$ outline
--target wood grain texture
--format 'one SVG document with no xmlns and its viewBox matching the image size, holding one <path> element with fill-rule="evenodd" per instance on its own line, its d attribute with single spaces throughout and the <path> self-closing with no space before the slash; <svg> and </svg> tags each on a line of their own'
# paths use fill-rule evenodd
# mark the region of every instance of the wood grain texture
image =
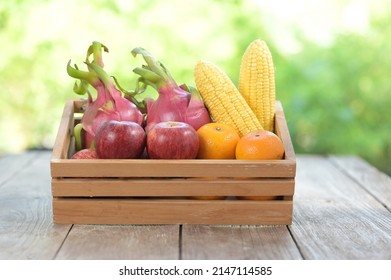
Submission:
<svg viewBox="0 0 391 280">
<path fill-rule="evenodd" d="M 252 225 L 267 224 L 291 224 L 292 218 L 292 201 L 285 200 L 273 201 L 217 200 L 162 199 L 91 199 L 82 199 L 74 198 L 58 199 L 54 198 L 53 203 L 54 223 L 93 224 L 235 224 L 248 224 Z"/>
<path fill-rule="evenodd" d="M 287 123 L 281 102 L 280 101 L 276 101 L 275 107 L 275 133 L 279 136 L 282 141 L 284 145 L 285 155 L 284 154 L 285 159 L 295 162 L 295 154 L 290 135 Z"/>
<path fill-rule="evenodd" d="M 115 178 L 117 179 L 90 179 L 81 178 L 77 179 L 52 179 L 52 193 L 54 197 L 92 197 L 153 196 L 212 196 L 216 195 L 231 196 L 253 196 L 262 195 L 266 196 L 270 195 L 281 196 L 293 196 L 294 192 L 294 179 L 273 179 L 253 180 L 239 179 L 199 178 L 191 179 L 187 178 L 143 179 Z"/>
<path fill-rule="evenodd" d="M 53 159 L 51 162 L 51 174 L 53 178 L 60 177 L 69 177 L 73 178 L 78 177 L 104 177 L 108 178 L 119 177 L 223 177 L 227 178 L 236 177 L 248 177 L 252 178 L 256 177 L 265 178 L 277 177 L 288 178 L 294 178 L 296 170 L 295 161 L 289 160 L 265 160 L 261 161 L 247 160 L 153 160 L 149 159 L 123 160 L 113 160 L 103 159 L 87 160 Z"/>
<path fill-rule="evenodd" d="M 286 226 L 223 226 L 183 225 L 182 235 L 182 259 L 189 259 L 261 259 L 302 259 L 301 255 L 292 238 Z"/>
<path fill-rule="evenodd" d="M 330 157 L 331 161 L 337 165 L 339 169 L 343 170 L 345 172 L 364 189 L 371 194 L 391 211 L 391 178 L 386 174 L 381 172 L 367 162 L 360 158 L 356 156 L 341 156 L 339 157 L 333 156 Z"/>
<path fill-rule="evenodd" d="M 0 259 L 52 259 L 56 254 L 67 234 L 70 227 L 69 225 L 53 225 L 51 210 L 50 177 L 48 163 L 50 159 L 50 153 L 30 152 L 15 157 L 21 164 L 21 169 L 14 172 L 12 177 L 7 180 L 2 186 L 0 198 Z M 3 169 L 0 173 L 3 174 Z"/>
<path fill-rule="evenodd" d="M 391 214 L 389 205 L 390 178 L 357 157 L 342 157 L 298 156 L 293 216 L 294 220 L 292 226 L 259 226 L 163 225 L 117 226 L 101 225 L 53 225 L 52 218 L 49 163 L 50 159 L 50 152 L 28 152 L 24 154 L 0 158 L 0 259 L 182 259 L 369 259 L 391 259 Z"/>
<path fill-rule="evenodd" d="M 298 172 L 296 180 L 295 205 L 293 214 L 294 220 L 290 229 L 304 258 L 309 259 L 391 259 L 391 213 L 369 193 L 362 188 L 353 180 L 338 168 L 333 162 L 324 157 L 312 156 L 301 156 L 298 161 Z"/>
<path fill-rule="evenodd" d="M 160 226 L 156 225 L 146 226 L 114 226 L 102 225 L 98 226 L 88 225 L 75 225 L 66 240 L 56 258 L 57 259 L 88 260 L 135 259 L 141 260 L 148 259 L 179 259 L 179 226 L 174 225 Z"/>
<path fill-rule="evenodd" d="M 63 159 L 68 157 L 68 153 L 69 147 L 71 140 L 71 135 L 73 134 L 74 112 L 74 100 L 68 100 L 65 105 L 63 113 L 60 122 L 59 127 L 56 138 L 52 153 L 52 159 L 59 159 L 59 158 Z"/>
<path fill-rule="evenodd" d="M 36 155 L 35 153 L 22 153 L 18 154 L 13 154 L 5 156 L 0 158 L 0 190 L 5 182 L 9 179 L 13 177 L 22 169 L 28 167 L 29 163 L 33 160 Z"/>
</svg>

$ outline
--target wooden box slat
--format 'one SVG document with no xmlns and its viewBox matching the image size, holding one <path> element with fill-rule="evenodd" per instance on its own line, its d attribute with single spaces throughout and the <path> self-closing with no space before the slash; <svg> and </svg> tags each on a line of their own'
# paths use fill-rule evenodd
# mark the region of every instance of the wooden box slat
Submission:
<svg viewBox="0 0 391 280">
<path fill-rule="evenodd" d="M 223 179 L 218 180 L 202 179 L 112 179 L 93 179 L 81 178 L 79 179 L 71 179 L 65 180 L 57 179 L 53 179 L 52 184 L 52 194 L 56 197 L 95 197 L 126 196 L 130 197 L 135 196 L 238 196 L 293 196 L 294 192 L 294 179 L 288 179 L 243 180 Z"/>
<path fill-rule="evenodd" d="M 295 161 L 289 160 L 283 160 L 280 162 L 276 160 L 266 160 L 262 162 L 249 160 L 186 160 L 182 161 L 176 160 L 151 160 L 147 159 L 127 160 L 64 160 L 52 160 L 52 169 L 51 173 L 52 177 L 151 177 L 252 177 L 293 177 L 295 174 Z"/>
<path fill-rule="evenodd" d="M 172 199 L 160 200 L 146 199 L 142 200 L 132 199 L 125 200 L 117 199 L 83 199 L 72 198 L 68 199 L 53 200 L 53 210 L 57 213 L 54 217 L 55 223 L 110 224 L 230 224 L 247 225 L 268 224 L 291 224 L 292 201 L 227 201 L 211 200 L 207 201 L 195 200 L 179 200 Z"/>
<path fill-rule="evenodd" d="M 148 159 L 126 160 L 70 160 L 69 158 L 74 152 L 73 126 L 77 120 L 75 113 L 84 112 L 85 100 L 71 100 L 66 103 L 52 155 L 51 166 L 53 205 L 53 218 L 56 223 L 119 224 L 176 224 L 180 223 L 205 224 L 291 224 L 296 167 L 296 159 L 281 103 L 276 101 L 275 132 L 283 141 L 285 152 L 284 159 L 263 161 L 233 160 L 152 160 Z M 271 196 L 276 198 L 268 201 L 256 201 L 237 199 L 243 196 Z M 223 198 L 212 200 L 199 200 L 189 199 L 193 196 L 222 196 Z"/>
</svg>

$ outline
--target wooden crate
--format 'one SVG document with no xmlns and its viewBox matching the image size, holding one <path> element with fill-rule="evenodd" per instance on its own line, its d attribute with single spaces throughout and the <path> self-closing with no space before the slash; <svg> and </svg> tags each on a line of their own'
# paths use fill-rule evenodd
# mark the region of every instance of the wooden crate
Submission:
<svg viewBox="0 0 391 280">
<path fill-rule="evenodd" d="M 281 160 L 254 161 L 240 160 L 157 160 L 145 159 L 123 160 L 70 160 L 69 158 L 74 152 L 74 141 L 72 133 L 76 119 L 75 114 L 83 111 L 84 100 L 69 100 L 65 106 L 51 160 L 52 191 L 53 199 L 53 218 L 55 223 L 78 224 L 230 224 L 235 225 L 291 224 L 292 216 L 296 166 L 295 156 L 283 110 L 280 102 L 276 101 L 275 132 L 282 139 L 285 149 L 285 157 Z M 272 200 L 249 200 L 237 199 L 242 196 L 277 196 Z M 224 199 L 206 200 L 197 200 L 188 198 L 192 196 L 224 196 Z"/>
</svg>

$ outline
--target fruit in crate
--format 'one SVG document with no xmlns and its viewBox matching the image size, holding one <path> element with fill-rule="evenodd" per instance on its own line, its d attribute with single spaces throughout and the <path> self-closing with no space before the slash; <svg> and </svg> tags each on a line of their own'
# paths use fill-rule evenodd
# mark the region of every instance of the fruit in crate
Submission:
<svg viewBox="0 0 391 280">
<path fill-rule="evenodd" d="M 158 98 L 155 100 L 149 98 L 146 102 L 146 106 L 147 116 L 145 129 L 147 133 L 156 123 L 170 121 L 183 122 L 191 125 L 196 130 L 204 124 L 211 122 L 210 116 L 196 88 L 185 85 L 178 85 L 168 69 L 164 64 L 153 57 L 151 53 L 140 47 L 132 50 L 133 56 L 142 55 L 147 65 L 134 68 L 133 72 L 140 76 L 138 83 L 152 87 L 158 92 Z M 127 95 L 127 91 L 121 90 Z"/>
<path fill-rule="evenodd" d="M 206 106 L 215 122 L 223 123 L 232 126 L 238 133 L 240 137 L 250 132 L 257 130 L 262 129 L 262 126 L 249 106 L 234 84 L 223 70 L 213 63 L 202 60 L 196 64 L 194 72 L 195 82 L 198 89 L 203 99 Z"/>
<path fill-rule="evenodd" d="M 154 125 L 149 131 L 147 135 L 147 150 L 149 158 L 154 159 L 193 159 L 197 156 L 199 145 L 199 139 L 197 133 L 192 126 L 183 122 L 169 121 L 167 122 L 161 122 Z"/>
<path fill-rule="evenodd" d="M 263 201 L 274 200 L 278 200 L 278 196 L 241 196 L 236 198 L 239 198 L 237 199 L 244 200 L 259 200 Z"/>
<path fill-rule="evenodd" d="M 192 196 L 188 198 L 191 198 L 189 199 L 200 200 L 221 200 L 225 198 L 225 196 Z"/>
<path fill-rule="evenodd" d="M 239 91 L 255 114 L 264 129 L 270 131 L 274 131 L 275 98 L 275 79 L 274 66 L 271 53 L 267 45 L 263 40 L 257 39 L 250 43 L 242 57 L 239 78 Z"/>
<path fill-rule="evenodd" d="M 97 159 L 98 157 L 95 150 L 91 149 L 83 149 L 78 151 L 70 158 L 73 159 Z"/>
<path fill-rule="evenodd" d="M 284 148 L 283 144 L 281 140 L 277 135 L 272 132 L 265 130 L 259 130 L 247 134 L 240 139 L 237 144 L 236 149 L 236 159 L 243 160 L 274 160 L 283 159 L 284 155 Z"/>
<path fill-rule="evenodd" d="M 195 196 L 191 196 L 187 197 L 188 199 L 201 200 L 221 200 L 226 198 L 225 196 L 213 195 L 206 195 L 208 196 L 202 195 L 199 195 Z M 215 180 L 217 178 L 211 177 L 202 177 L 198 179 L 201 180 L 205 180 L 205 182 L 207 182 L 211 180 Z"/>
<path fill-rule="evenodd" d="M 92 144 L 95 136 L 101 125 L 110 120 L 125 121 L 130 121 L 135 122 L 141 125 L 144 119 L 143 115 L 134 103 L 123 97 L 120 91 L 116 88 L 109 75 L 103 68 L 104 67 L 102 51 L 108 52 L 107 47 L 98 42 L 93 42 L 91 46 L 88 48 L 85 63 L 89 71 L 82 71 L 75 64 L 72 68 L 70 60 L 67 65 L 67 72 L 69 76 L 80 80 L 75 83 L 74 92 L 80 95 L 88 94 L 87 105 L 80 124 L 74 130 L 76 142 L 76 147 L 79 151 L 83 146 L 89 148 Z M 90 91 L 90 85 L 94 88 L 97 94 L 95 100 Z"/>
<path fill-rule="evenodd" d="M 221 123 L 208 123 L 199 128 L 197 131 L 200 141 L 199 149 L 198 153 L 197 158 L 202 159 L 235 159 L 235 151 L 237 143 L 240 139 L 239 135 L 233 127 L 229 125 Z"/>
<path fill-rule="evenodd" d="M 250 43 L 241 60 L 239 83 L 237 88 L 232 82 L 225 72 L 213 63 L 201 60 L 195 65 L 194 78 L 197 88 L 178 84 L 164 63 L 156 59 L 146 50 L 140 47 L 135 48 L 130 52 L 134 56 L 142 56 L 146 64 L 134 68 L 133 72 L 139 76 L 135 88 L 131 90 L 124 90 L 113 76 L 114 83 L 104 69 L 102 55 L 103 51 L 108 52 L 107 46 L 94 41 L 87 51 L 85 62 L 88 71 L 81 71 L 75 64 L 72 68 L 70 61 L 67 66 L 67 71 L 70 76 L 80 80 L 75 84 L 74 91 L 79 94 L 88 94 L 87 105 L 80 124 L 74 129 L 77 150 L 95 145 L 98 158 L 141 158 L 140 150 L 143 142 L 149 158 L 182 159 L 196 158 L 205 159 L 283 159 L 284 150 L 281 140 L 275 135 L 266 134 L 266 131 L 274 132 L 275 94 L 275 82 L 273 61 L 269 48 L 264 41 L 257 39 Z M 99 135 L 100 129 L 108 123 L 112 125 L 111 121 L 124 122 L 133 122 L 145 127 L 144 140 L 139 136 L 138 141 L 131 137 L 117 136 L 118 140 L 109 139 L 106 132 Z M 184 140 L 184 136 L 179 133 L 184 127 L 183 123 L 193 128 L 191 135 L 197 130 L 198 142 L 190 137 Z M 154 88 L 158 94 L 155 101 L 150 95 L 140 102 L 140 95 L 148 87 Z M 89 86 L 93 87 L 97 93 L 95 101 L 92 97 Z M 141 130 L 137 128 L 141 135 Z"/>
<path fill-rule="evenodd" d="M 102 159 L 133 159 L 140 158 L 145 148 L 146 140 L 146 135 L 144 129 L 138 124 L 134 122 L 120 121 L 111 120 L 101 125 L 101 126 L 95 136 L 95 147 L 98 157 Z"/>
</svg>

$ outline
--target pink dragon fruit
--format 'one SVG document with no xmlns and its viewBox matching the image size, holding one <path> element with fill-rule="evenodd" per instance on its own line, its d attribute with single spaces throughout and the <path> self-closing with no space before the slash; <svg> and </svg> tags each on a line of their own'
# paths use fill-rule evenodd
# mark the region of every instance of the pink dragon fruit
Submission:
<svg viewBox="0 0 391 280">
<path fill-rule="evenodd" d="M 89 71 L 81 71 L 75 64 L 75 68 L 71 67 L 71 61 L 68 62 L 67 69 L 68 75 L 74 78 L 80 79 L 80 83 L 75 83 L 74 91 L 78 94 L 83 94 L 88 93 L 88 100 L 86 108 L 81 121 L 81 125 L 85 132 L 84 147 L 90 147 L 93 142 L 96 133 L 102 124 L 110 120 L 127 121 L 137 122 L 139 125 L 143 125 L 144 116 L 133 102 L 123 97 L 121 93 L 115 86 L 111 80 L 109 75 L 103 70 L 102 49 L 108 53 L 108 49 L 99 42 L 93 42 L 87 52 L 86 63 Z M 94 101 L 88 89 L 89 84 L 93 86 L 97 92 L 97 96 Z M 82 148 L 80 133 L 75 133 L 77 145 L 77 149 Z M 91 55 L 93 55 L 93 62 L 89 60 Z M 80 130 L 80 128 L 75 128 L 75 132 Z"/>
<path fill-rule="evenodd" d="M 154 88 L 158 91 L 159 95 L 156 100 L 146 100 L 147 111 L 146 128 L 147 133 L 156 123 L 167 121 L 178 121 L 188 123 L 196 130 L 204 124 L 211 122 L 209 114 L 200 96 L 195 88 L 189 88 L 185 85 L 179 86 L 178 85 L 166 67 L 162 62 L 156 60 L 149 52 L 142 48 L 136 48 L 132 50 L 133 57 L 141 53 L 147 64 L 140 67 L 136 67 L 133 71 L 140 76 L 139 81 Z"/>
</svg>

